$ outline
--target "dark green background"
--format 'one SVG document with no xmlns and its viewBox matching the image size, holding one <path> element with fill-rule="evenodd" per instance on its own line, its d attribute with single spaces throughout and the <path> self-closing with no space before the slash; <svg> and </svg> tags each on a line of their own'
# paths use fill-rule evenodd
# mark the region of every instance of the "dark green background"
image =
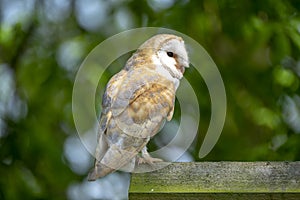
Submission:
<svg viewBox="0 0 300 200">
<path fill-rule="evenodd" d="M 90 199 L 88 187 L 100 188 L 107 183 L 104 178 L 95 185 L 87 184 L 85 180 L 88 169 L 92 166 L 92 158 L 88 157 L 84 162 L 77 162 L 67 157 L 68 151 L 79 151 L 78 156 L 86 154 L 77 137 L 72 116 L 72 87 L 78 67 L 88 53 L 103 40 L 122 31 L 133 28 L 147 26 L 164 27 L 184 33 L 197 41 L 205 48 L 217 65 L 224 81 L 227 97 L 227 113 L 225 125 L 221 137 L 213 150 L 202 160 L 217 161 L 229 160 L 240 161 L 277 160 L 300 160 L 300 98 L 299 93 L 300 59 L 300 3 L 296 1 L 278 0 L 253 1 L 221 0 L 192 1 L 192 0 L 136 1 L 68 0 L 64 1 L 28 0 L 1 0 L 0 5 L 0 180 L 0 199 Z M 206 133 L 210 117 L 210 101 L 208 91 L 200 75 L 195 75 L 193 68 L 187 70 L 185 76 L 191 83 L 197 92 L 201 114 L 201 119 L 199 133 Z M 107 81 L 124 64 L 129 54 L 113 63 L 99 83 L 102 90 Z M 204 134 L 200 134 L 188 152 L 197 161 L 201 161 L 197 156 Z M 103 198 L 110 198 L 109 192 L 126 191 L 126 188 L 117 189 L 112 177 L 105 187 L 111 188 Z M 128 180 L 128 176 L 117 172 L 118 177 Z M 175 116 L 175 121 L 180 116 L 178 104 Z M 115 199 L 126 198 L 126 192 L 119 197 L 114 196 Z M 155 148 L 155 142 L 151 142 L 151 148 Z M 74 144 L 72 149 L 68 144 Z"/>
</svg>

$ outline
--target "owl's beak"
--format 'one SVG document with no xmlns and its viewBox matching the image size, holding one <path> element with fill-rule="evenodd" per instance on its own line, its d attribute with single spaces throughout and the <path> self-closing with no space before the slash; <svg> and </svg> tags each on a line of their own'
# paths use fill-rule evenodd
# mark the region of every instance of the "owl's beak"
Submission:
<svg viewBox="0 0 300 200">
<path fill-rule="evenodd" d="M 179 65 L 181 66 L 177 67 L 178 70 L 183 74 L 184 74 L 186 66 L 184 65 Z"/>
<path fill-rule="evenodd" d="M 188 59 L 180 58 L 181 67 L 184 68 L 189 68 L 189 63 Z"/>
<path fill-rule="evenodd" d="M 189 63 L 188 60 L 187 60 L 183 58 L 177 58 L 177 64 L 176 68 L 183 74 L 185 72 L 185 68 L 188 68 L 189 67 Z"/>
</svg>

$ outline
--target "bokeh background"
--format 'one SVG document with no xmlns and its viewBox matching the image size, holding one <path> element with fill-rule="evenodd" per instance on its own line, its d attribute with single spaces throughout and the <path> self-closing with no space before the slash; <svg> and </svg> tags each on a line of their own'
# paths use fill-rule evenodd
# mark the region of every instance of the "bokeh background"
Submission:
<svg viewBox="0 0 300 200">
<path fill-rule="evenodd" d="M 204 81 L 192 68 L 186 71 L 185 76 L 190 82 L 197 93 L 201 114 L 199 133 L 193 144 L 181 161 L 257 161 L 265 160 L 288 161 L 300 160 L 300 81 L 300 1 L 277 0 L 254 1 L 222 0 L 144 0 L 138 1 L 108 0 L 0 0 L 0 187 L 0 199 L 126 199 L 130 175 L 119 171 L 93 183 L 86 182 L 86 176 L 93 163 L 93 159 L 81 144 L 74 125 L 72 114 L 72 88 L 76 73 L 82 61 L 94 47 L 107 38 L 122 31 L 138 27 L 150 26 L 170 28 L 183 33 L 195 39 L 205 48 L 217 65 L 223 78 L 227 96 L 227 113 L 225 125 L 220 139 L 209 155 L 202 159 L 198 159 L 198 152 L 210 120 L 210 98 Z M 115 61 L 99 82 L 99 92 L 104 87 L 108 79 L 119 70 L 130 55 L 128 54 Z M 181 113 L 177 104 L 175 119 L 163 130 L 168 133 L 175 131 Z M 155 149 L 161 140 L 155 139 L 150 143 L 150 149 Z M 100 106 L 94 106 L 99 114 Z M 101 101 L 100 93 L 96 98 Z"/>
</svg>

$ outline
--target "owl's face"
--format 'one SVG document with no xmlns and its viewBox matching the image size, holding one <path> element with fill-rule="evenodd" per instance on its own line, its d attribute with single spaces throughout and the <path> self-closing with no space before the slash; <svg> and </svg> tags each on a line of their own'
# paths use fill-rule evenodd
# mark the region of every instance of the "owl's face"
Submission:
<svg viewBox="0 0 300 200">
<path fill-rule="evenodd" d="M 189 66 L 189 63 L 186 49 L 183 40 L 178 38 L 177 38 L 166 41 L 157 52 L 157 56 L 161 63 L 173 73 L 176 78 L 182 78 L 185 68 Z"/>
<path fill-rule="evenodd" d="M 148 50 L 142 52 L 147 52 L 148 56 L 150 54 L 152 61 L 155 65 L 159 67 L 163 67 L 167 72 L 171 76 L 176 79 L 182 79 L 185 68 L 189 66 L 189 61 L 188 56 L 183 39 L 177 36 L 168 34 L 161 34 L 153 37 L 146 41 L 139 49 Z M 160 71 L 161 73 L 161 69 L 157 69 Z"/>
</svg>

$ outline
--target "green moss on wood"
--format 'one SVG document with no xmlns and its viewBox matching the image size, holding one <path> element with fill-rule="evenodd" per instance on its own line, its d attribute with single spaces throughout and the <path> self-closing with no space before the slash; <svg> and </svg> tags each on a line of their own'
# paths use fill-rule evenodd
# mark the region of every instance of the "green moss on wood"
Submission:
<svg viewBox="0 0 300 200">
<path fill-rule="evenodd" d="M 130 198 L 136 195 L 141 197 L 146 194 L 149 196 L 155 196 L 159 194 L 165 197 L 175 195 L 181 195 L 197 196 L 201 195 L 206 198 L 213 195 L 229 196 L 234 194 L 247 195 L 276 195 L 284 198 L 288 196 L 292 198 L 295 194 L 300 200 L 300 162 L 197 162 L 190 163 L 175 163 L 171 164 L 166 167 L 159 170 L 147 173 L 141 173 L 132 175 L 129 193 Z M 160 165 L 164 165 L 167 163 L 161 163 Z M 144 168 L 149 166 L 140 166 Z"/>
</svg>

